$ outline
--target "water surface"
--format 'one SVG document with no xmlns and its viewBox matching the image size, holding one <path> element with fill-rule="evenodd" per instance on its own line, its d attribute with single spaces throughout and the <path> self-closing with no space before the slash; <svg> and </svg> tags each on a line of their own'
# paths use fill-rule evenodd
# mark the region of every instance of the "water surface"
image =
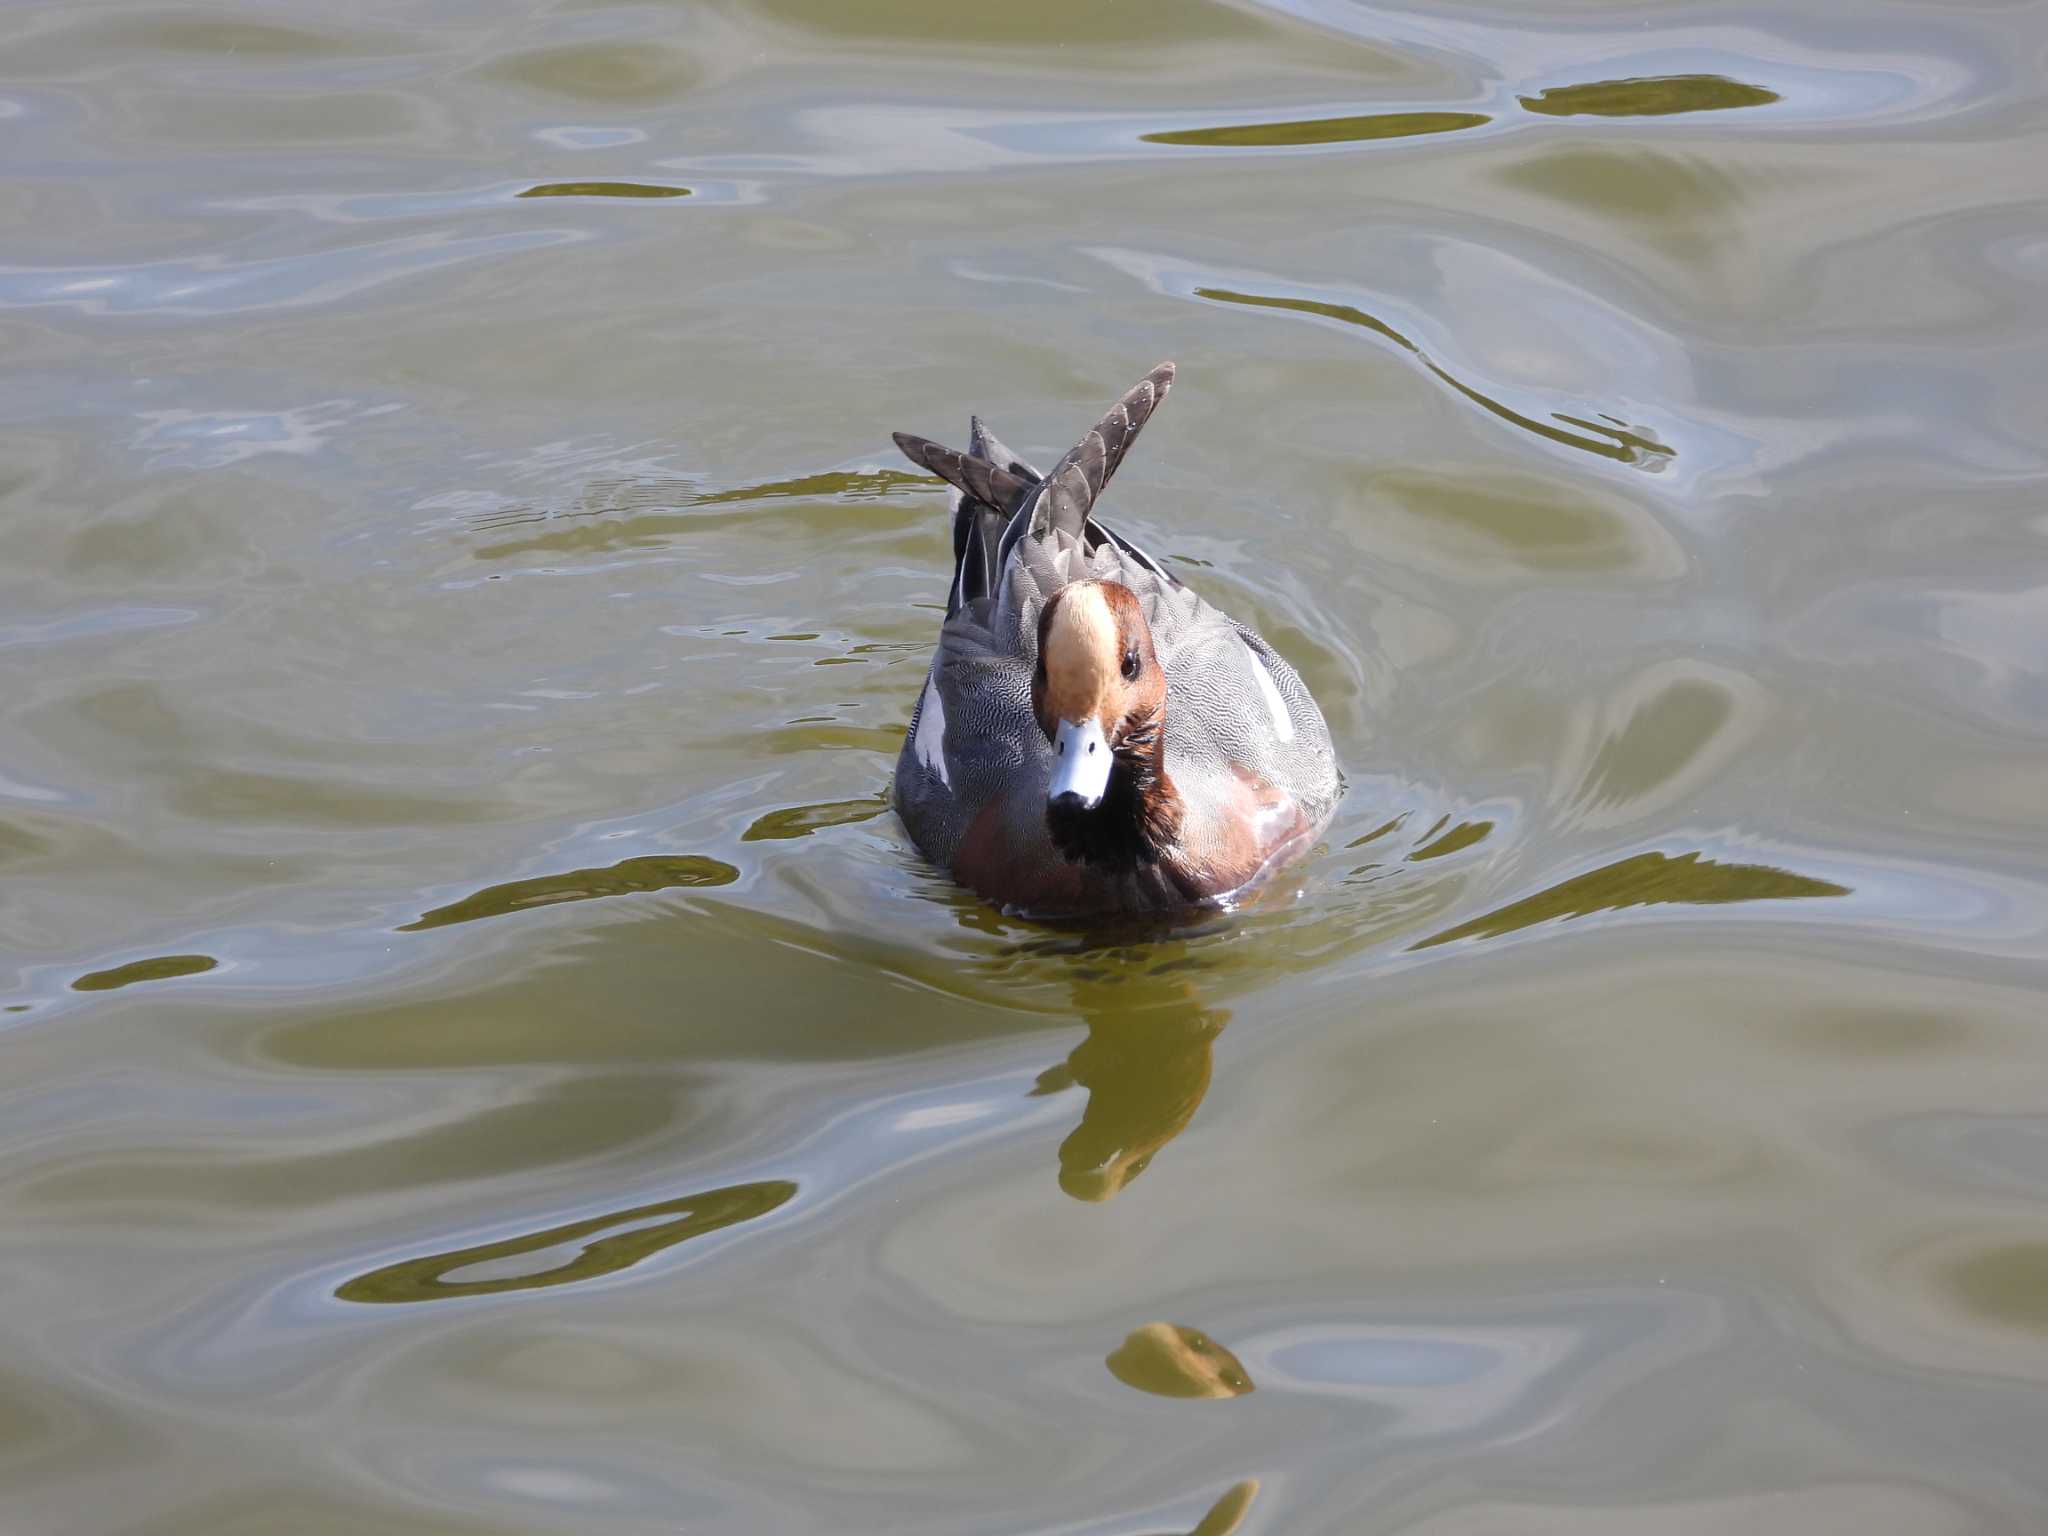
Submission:
<svg viewBox="0 0 2048 1536">
<path fill-rule="evenodd" d="M 2035 1532 L 2048 1520 L 2048 971 L 2048 252 L 2036 8 L 1699 4 L 888 3 L 194 5 L 26 0 L 0 12 L 0 527 L 0 1227 L 0 1471 L 10 1532 L 1323 1533 Z M 975 409 L 1023 453 L 1049 457 L 1163 357 L 1181 380 L 1110 495 L 1119 521 L 1301 667 L 1327 711 L 1351 787 L 1321 847 L 1253 911 L 1166 937 L 1050 931 L 999 916 L 920 864 L 885 799 L 949 580 L 942 488 L 895 459 L 892 428 L 959 442 Z"/>
</svg>

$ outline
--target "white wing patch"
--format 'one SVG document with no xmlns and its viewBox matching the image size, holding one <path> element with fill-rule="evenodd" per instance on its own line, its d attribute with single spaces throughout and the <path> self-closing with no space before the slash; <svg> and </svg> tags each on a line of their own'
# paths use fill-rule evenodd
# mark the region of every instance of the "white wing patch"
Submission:
<svg viewBox="0 0 2048 1536">
<path fill-rule="evenodd" d="M 920 704 L 917 729 L 914 740 L 914 751 L 919 762 L 950 789 L 950 779 L 945 762 L 944 743 L 946 719 L 935 678 L 928 678 Z"/>
<path fill-rule="evenodd" d="M 1251 656 L 1253 674 L 1273 722 L 1277 739 L 1282 742 L 1291 741 L 1294 735 L 1294 725 L 1289 711 L 1261 655 L 1247 643 L 1246 648 Z"/>
</svg>

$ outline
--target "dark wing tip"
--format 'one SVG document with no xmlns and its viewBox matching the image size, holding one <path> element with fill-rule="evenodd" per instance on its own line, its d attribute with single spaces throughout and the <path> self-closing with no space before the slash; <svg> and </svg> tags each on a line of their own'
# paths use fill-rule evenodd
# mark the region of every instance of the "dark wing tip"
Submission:
<svg viewBox="0 0 2048 1536">
<path fill-rule="evenodd" d="M 891 438 L 910 461 L 951 484 L 964 493 L 999 510 L 1006 510 L 1016 504 L 1031 487 L 1032 482 L 972 454 L 965 454 L 913 434 L 895 431 Z"/>
<path fill-rule="evenodd" d="M 1176 377 L 1177 370 L 1174 362 L 1166 361 L 1153 368 L 1140 383 L 1132 388 L 1120 403 L 1131 413 L 1135 424 L 1142 425 L 1143 420 L 1165 399 Z"/>
<path fill-rule="evenodd" d="M 1176 364 L 1166 360 L 1152 369 L 1140 383 L 1132 388 L 1119 404 L 1129 415 L 1133 432 L 1140 426 L 1166 397 L 1176 377 Z"/>
<path fill-rule="evenodd" d="M 914 464 L 933 472 L 930 460 L 934 450 L 942 451 L 937 444 L 916 435 L 898 431 L 891 433 L 892 439 L 900 451 Z"/>
</svg>

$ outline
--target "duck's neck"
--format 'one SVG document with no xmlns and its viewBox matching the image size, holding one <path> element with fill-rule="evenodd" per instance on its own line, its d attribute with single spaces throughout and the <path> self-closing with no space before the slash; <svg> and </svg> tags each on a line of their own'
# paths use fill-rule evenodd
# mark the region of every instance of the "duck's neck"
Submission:
<svg viewBox="0 0 2048 1536">
<path fill-rule="evenodd" d="M 1054 844 L 1066 858 L 1113 872 L 1129 871 L 1156 864 L 1178 849 L 1184 812 L 1182 800 L 1165 770 L 1163 718 L 1155 715 L 1148 725 L 1126 732 L 1101 802 L 1090 811 L 1047 810 L 1047 825 Z"/>
</svg>

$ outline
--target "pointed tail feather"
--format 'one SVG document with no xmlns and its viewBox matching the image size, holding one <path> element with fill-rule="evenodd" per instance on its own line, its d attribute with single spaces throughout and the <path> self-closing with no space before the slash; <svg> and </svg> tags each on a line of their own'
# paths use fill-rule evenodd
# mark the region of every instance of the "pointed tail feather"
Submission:
<svg viewBox="0 0 2048 1536">
<path fill-rule="evenodd" d="M 963 454 L 910 434 L 894 433 L 896 444 L 913 462 L 948 481 L 961 493 L 954 515 L 953 536 L 955 571 L 947 608 L 948 618 L 994 589 L 1001 566 L 995 557 L 995 549 L 1011 519 L 1011 508 L 1028 500 L 1038 481 L 1035 473 L 996 443 L 976 419 L 973 424 L 974 452 Z M 1009 469 L 991 461 L 986 450 L 993 449 L 1012 462 Z"/>
<path fill-rule="evenodd" d="M 891 435 L 899 449 L 914 463 L 945 480 L 962 491 L 1000 510 L 1009 510 L 1025 492 L 1033 489 L 1033 482 L 975 455 L 965 454 L 911 434 L 898 432 Z"/>
<path fill-rule="evenodd" d="M 998 551 L 997 568 L 1001 569 L 1015 543 L 1027 534 L 1040 539 L 1057 530 L 1083 539 L 1093 506 L 1146 422 L 1170 389 L 1175 376 L 1175 364 L 1164 361 L 1124 395 L 1042 481 L 1043 493 L 1032 503 L 1028 521 L 1021 515 L 1014 517 Z"/>
<path fill-rule="evenodd" d="M 970 452 L 994 464 L 1035 483 L 1043 478 L 1038 471 L 996 439 L 978 416 L 971 417 Z"/>
<path fill-rule="evenodd" d="M 1105 448 L 1100 482 L 1096 486 L 1097 495 L 1119 466 L 1126 452 L 1158 405 L 1166 398 L 1176 375 L 1175 365 L 1169 361 L 1160 364 L 1120 399 L 1091 432 L 1090 439 L 1100 437 Z"/>
<path fill-rule="evenodd" d="M 948 611 L 949 617 L 961 607 L 995 591 L 1001 567 L 997 556 L 1013 514 L 970 496 L 963 496 L 955 516 L 956 573 Z M 970 453 L 1037 485 L 1043 478 L 1040 471 L 997 439 L 978 415 L 970 418 Z M 1027 496 L 1014 515 L 1029 518 L 1022 508 L 1032 499 Z"/>
<path fill-rule="evenodd" d="M 1106 537 L 1148 569 L 1173 580 L 1148 556 L 1113 531 L 1090 523 L 1092 508 L 1138 434 L 1172 385 L 1175 365 L 1165 361 L 1129 390 L 1045 478 L 996 439 L 978 417 L 971 418 L 970 451 L 965 454 L 912 434 L 892 433 L 896 445 L 912 462 L 947 481 L 961 493 L 953 528 L 955 574 L 948 605 L 949 618 L 963 606 L 995 591 L 1015 546 L 1026 536 L 1043 539 L 1058 529 L 1093 548 Z"/>
</svg>

